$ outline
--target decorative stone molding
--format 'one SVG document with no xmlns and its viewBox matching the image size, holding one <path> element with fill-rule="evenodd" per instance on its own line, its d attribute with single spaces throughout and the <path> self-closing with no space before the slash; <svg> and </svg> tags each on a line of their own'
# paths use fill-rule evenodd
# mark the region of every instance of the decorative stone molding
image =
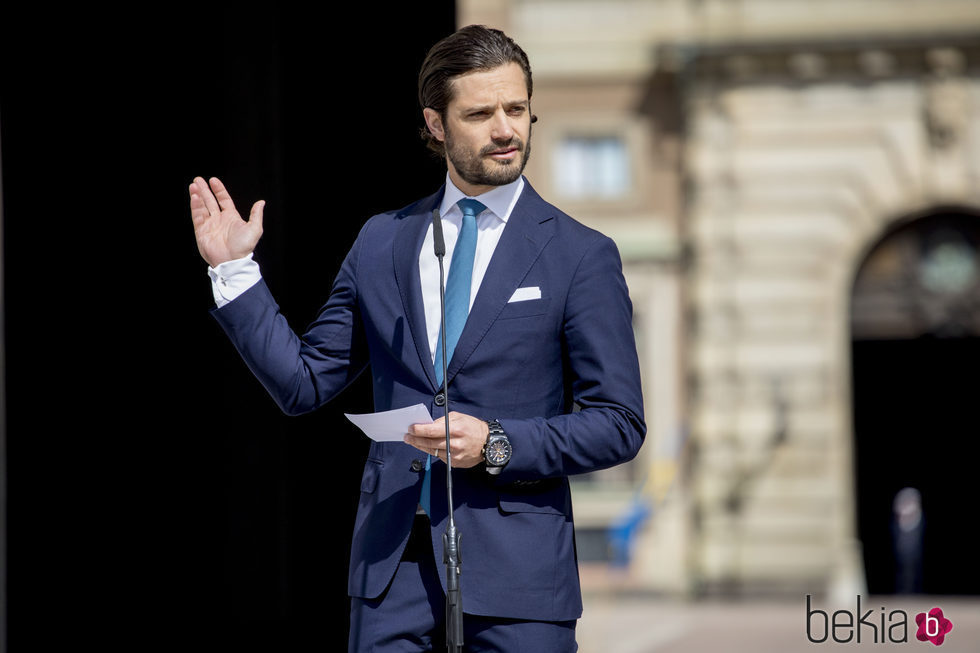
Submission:
<svg viewBox="0 0 980 653">
<path fill-rule="evenodd" d="M 969 121 L 968 90 L 963 76 L 966 63 L 966 57 L 963 51 L 956 48 L 946 47 L 930 49 L 925 54 L 929 68 L 925 90 L 924 113 L 925 124 L 930 142 L 937 149 L 944 150 L 952 148 L 964 138 Z"/>
</svg>

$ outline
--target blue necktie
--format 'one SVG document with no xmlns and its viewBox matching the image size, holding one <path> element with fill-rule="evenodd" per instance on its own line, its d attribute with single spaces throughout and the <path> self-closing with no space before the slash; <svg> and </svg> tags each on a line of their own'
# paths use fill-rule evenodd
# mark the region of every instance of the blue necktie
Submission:
<svg viewBox="0 0 980 653">
<path fill-rule="evenodd" d="M 462 225 L 454 249 L 445 294 L 446 326 L 446 351 L 447 361 L 452 359 L 453 353 L 466 321 L 469 311 L 472 274 L 477 242 L 477 216 L 487 207 L 476 200 L 465 198 L 456 203 L 463 212 Z M 430 513 L 430 479 L 431 455 L 427 457 L 420 502 L 426 513 Z M 441 336 L 437 341 L 434 365 L 437 384 L 441 386 L 443 381 Z"/>
</svg>

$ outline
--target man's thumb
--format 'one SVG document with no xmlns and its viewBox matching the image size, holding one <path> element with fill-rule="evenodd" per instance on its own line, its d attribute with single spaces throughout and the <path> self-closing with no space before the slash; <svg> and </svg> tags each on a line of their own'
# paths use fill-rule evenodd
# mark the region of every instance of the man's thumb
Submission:
<svg viewBox="0 0 980 653">
<path fill-rule="evenodd" d="M 265 200 L 258 200 L 252 207 L 249 217 L 249 221 L 250 225 L 254 223 L 254 227 L 258 229 L 261 233 L 263 225 L 263 213 L 265 204 Z"/>
</svg>

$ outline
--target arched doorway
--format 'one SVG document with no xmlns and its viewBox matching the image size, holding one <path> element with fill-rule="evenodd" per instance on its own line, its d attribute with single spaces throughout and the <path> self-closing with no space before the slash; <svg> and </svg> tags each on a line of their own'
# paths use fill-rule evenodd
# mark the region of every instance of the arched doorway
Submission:
<svg viewBox="0 0 980 653">
<path fill-rule="evenodd" d="M 898 223 L 871 248 L 859 267 L 852 292 L 851 313 L 857 518 L 869 593 L 980 594 L 980 566 L 976 561 L 976 541 L 970 537 L 980 502 L 980 382 L 980 212 L 945 208 Z"/>
</svg>

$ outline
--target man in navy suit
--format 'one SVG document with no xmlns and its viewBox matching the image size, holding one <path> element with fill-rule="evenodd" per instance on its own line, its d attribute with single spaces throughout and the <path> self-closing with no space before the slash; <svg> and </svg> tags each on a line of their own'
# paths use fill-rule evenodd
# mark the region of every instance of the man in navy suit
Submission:
<svg viewBox="0 0 980 653">
<path fill-rule="evenodd" d="M 433 211 L 438 209 L 446 241 L 447 369 L 456 525 L 462 535 L 460 580 L 467 650 L 522 651 L 576 651 L 574 628 L 582 609 L 568 476 L 613 466 L 635 457 L 645 433 L 631 306 L 616 247 L 609 238 L 582 225 L 541 199 L 522 175 L 530 150 L 532 77 L 526 53 L 501 31 L 470 25 L 434 45 L 423 64 L 418 84 L 428 145 L 446 158 L 448 179 L 439 191 L 402 209 L 368 219 L 340 269 L 327 303 L 302 337 L 291 331 L 261 278 L 251 255 L 262 233 L 263 201 L 254 204 L 248 221 L 242 220 L 221 181 L 196 178 L 190 186 L 191 209 L 199 250 L 209 265 L 217 307 L 213 313 L 254 373 L 287 414 L 307 412 L 329 401 L 369 366 L 377 411 L 424 404 L 436 422 L 411 426 L 403 442 L 372 443 L 363 474 L 350 563 L 349 592 L 352 598 L 350 650 L 397 651 L 439 649 L 445 621 L 442 535 L 447 521 L 445 407 L 443 392 L 438 264 L 433 251 Z"/>
</svg>

